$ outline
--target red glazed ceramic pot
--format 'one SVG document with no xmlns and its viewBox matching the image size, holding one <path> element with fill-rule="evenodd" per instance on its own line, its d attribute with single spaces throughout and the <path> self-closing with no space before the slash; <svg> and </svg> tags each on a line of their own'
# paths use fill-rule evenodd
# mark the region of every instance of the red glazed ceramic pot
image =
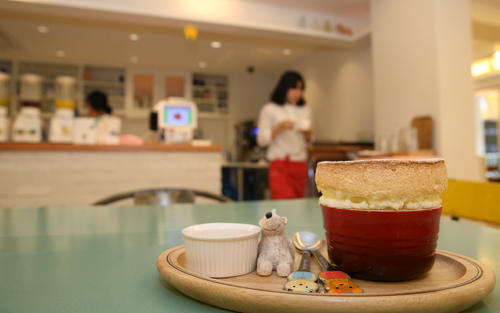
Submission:
<svg viewBox="0 0 500 313">
<path fill-rule="evenodd" d="M 333 208 L 322 206 L 323 220 L 330 261 L 343 271 L 356 278 L 377 281 L 402 281 L 415 279 L 430 271 L 433 266 L 437 244 L 441 212 L 441 208 L 423 210 L 399 211 L 354 210 Z"/>
</svg>

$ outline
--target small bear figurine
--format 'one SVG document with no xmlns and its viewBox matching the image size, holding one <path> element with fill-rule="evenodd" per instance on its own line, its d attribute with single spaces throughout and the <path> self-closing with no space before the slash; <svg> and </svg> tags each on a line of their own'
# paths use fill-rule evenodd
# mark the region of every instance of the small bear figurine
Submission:
<svg viewBox="0 0 500 313">
<path fill-rule="evenodd" d="M 260 221 L 259 224 L 262 229 L 262 235 L 258 250 L 257 269 L 257 274 L 263 276 L 267 276 L 271 275 L 273 270 L 276 270 L 278 276 L 283 277 L 287 277 L 293 270 L 294 258 L 295 254 L 292 242 L 287 237 L 285 231 L 285 226 L 287 223 L 287 218 L 278 216 L 274 208 L 272 212 L 268 212 Z"/>
</svg>

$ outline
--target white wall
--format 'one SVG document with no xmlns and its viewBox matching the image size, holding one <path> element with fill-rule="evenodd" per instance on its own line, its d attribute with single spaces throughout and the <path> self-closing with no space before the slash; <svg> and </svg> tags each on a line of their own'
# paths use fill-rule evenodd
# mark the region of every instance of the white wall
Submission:
<svg viewBox="0 0 500 313">
<path fill-rule="evenodd" d="M 317 141 L 323 140 L 336 141 L 354 141 L 362 139 L 369 133 L 373 133 L 373 110 L 371 50 L 368 46 L 354 50 L 328 51 L 317 52 L 298 63 L 295 68 L 303 75 L 306 82 L 305 98 L 312 111 L 313 119 L 313 126 L 316 132 Z"/>
<path fill-rule="evenodd" d="M 372 36 L 374 83 L 375 119 L 375 126 L 377 137 L 390 136 L 397 133 L 400 129 L 409 127 L 413 118 L 418 116 L 427 115 L 432 116 L 434 121 L 438 122 L 438 109 L 437 105 L 438 89 L 436 58 L 436 44 L 434 36 L 434 20 L 432 14 L 425 14 L 427 7 L 418 1 L 384 1 L 384 3 L 372 3 L 372 14 L 381 18 L 372 18 L 373 31 Z M 389 20 L 385 20 L 383 16 L 387 16 Z"/>
<path fill-rule="evenodd" d="M 277 82 L 275 75 L 264 75 L 256 73 L 251 74 L 247 73 L 231 73 L 229 76 L 229 96 L 231 108 L 230 113 L 234 123 L 244 120 L 251 119 L 257 119 L 260 110 L 262 106 L 270 101 L 270 96 Z"/>
<path fill-rule="evenodd" d="M 239 122 L 251 119 L 257 121 L 260 110 L 262 106 L 270 101 L 270 95 L 275 86 L 277 79 L 275 75 L 259 74 L 258 72 L 251 74 L 238 72 L 234 72 L 229 75 L 229 94 L 228 94 L 230 106 L 230 125 L 227 134 L 227 151 L 230 152 L 234 150 L 235 132 L 234 125 Z"/>
<path fill-rule="evenodd" d="M 372 38 L 375 117 L 375 131 L 377 136 L 385 136 L 409 126 L 412 119 L 420 115 L 431 115 L 434 121 L 434 149 L 446 161 L 449 177 L 454 179 L 473 180 L 481 180 L 479 162 L 475 155 L 475 137 L 473 91 L 473 83 L 470 71 L 472 59 L 472 41 L 469 0 L 408 0 L 404 1 L 378 0 L 371 2 Z"/>
<path fill-rule="evenodd" d="M 473 99 L 474 85 L 470 67 L 473 59 L 472 48 L 472 27 L 470 21 L 470 2 L 466 0 L 434 0 L 436 4 L 435 16 L 437 26 L 436 43 L 437 41 L 439 81 L 440 125 L 437 135 L 439 152 L 445 158 L 450 178 L 479 181 L 484 181 L 484 165 L 480 166 L 480 161 L 475 154 L 476 140 L 475 104 Z M 453 7 L 452 13 L 448 10 Z"/>
</svg>

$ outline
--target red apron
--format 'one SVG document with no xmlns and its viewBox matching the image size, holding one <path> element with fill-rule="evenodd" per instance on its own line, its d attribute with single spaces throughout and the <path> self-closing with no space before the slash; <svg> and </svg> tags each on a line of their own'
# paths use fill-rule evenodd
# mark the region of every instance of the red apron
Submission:
<svg viewBox="0 0 500 313">
<path fill-rule="evenodd" d="M 289 160 L 288 155 L 285 160 L 275 160 L 270 163 L 269 172 L 269 182 L 272 200 L 273 199 L 305 198 L 306 185 L 308 176 L 307 163 L 306 161 L 293 162 Z"/>
</svg>

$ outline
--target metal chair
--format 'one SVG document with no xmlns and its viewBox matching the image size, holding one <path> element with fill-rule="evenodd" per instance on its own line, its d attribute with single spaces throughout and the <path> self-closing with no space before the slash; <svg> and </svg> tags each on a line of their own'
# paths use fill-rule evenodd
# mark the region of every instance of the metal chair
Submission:
<svg viewBox="0 0 500 313">
<path fill-rule="evenodd" d="M 195 203 L 195 197 L 198 196 L 222 202 L 233 202 L 233 200 L 225 196 L 213 194 L 208 192 L 198 190 L 166 188 L 157 188 L 155 189 L 149 189 L 139 190 L 117 194 L 98 201 L 91 205 L 107 205 L 124 199 L 133 198 L 134 200 L 134 204 L 141 205 L 167 205 L 177 203 Z"/>
</svg>

